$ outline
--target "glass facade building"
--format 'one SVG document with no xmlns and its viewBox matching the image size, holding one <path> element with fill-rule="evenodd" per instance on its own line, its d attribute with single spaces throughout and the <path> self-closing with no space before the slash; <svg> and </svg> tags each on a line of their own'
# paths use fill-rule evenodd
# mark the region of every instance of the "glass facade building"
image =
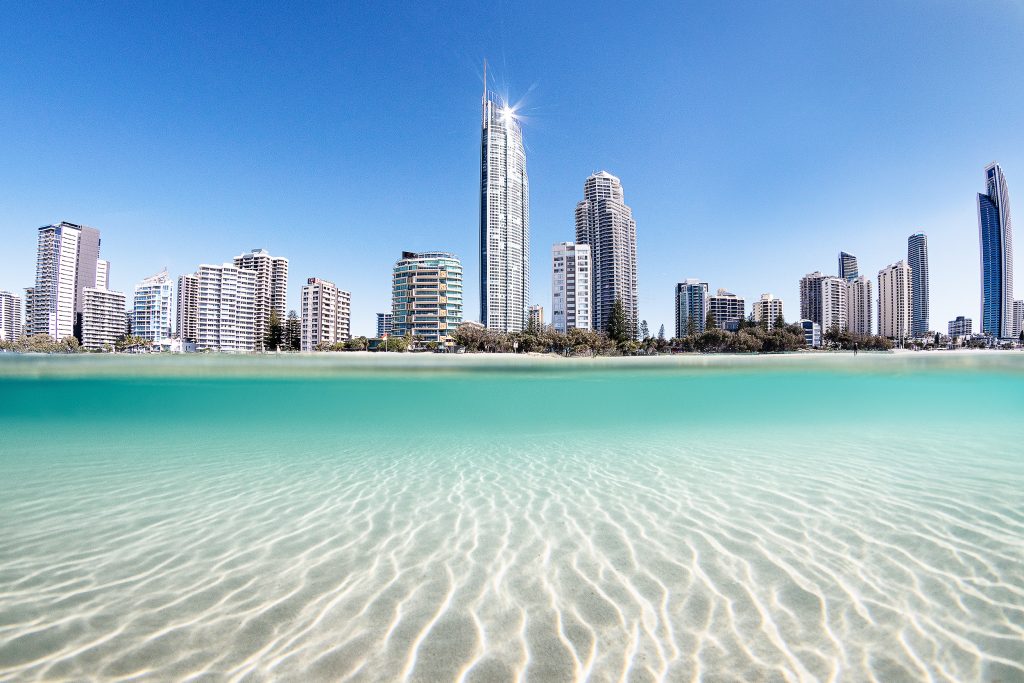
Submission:
<svg viewBox="0 0 1024 683">
<path fill-rule="evenodd" d="M 838 259 L 838 277 L 851 281 L 857 278 L 859 274 L 857 258 L 853 255 L 845 252 L 840 252 Z"/>
<path fill-rule="evenodd" d="M 1013 264 L 1012 225 L 1006 180 L 1001 167 L 995 162 L 985 168 L 986 194 L 978 194 L 978 212 L 981 276 L 981 332 L 999 338 L 1013 338 Z"/>
<path fill-rule="evenodd" d="M 907 262 L 911 270 L 911 297 L 912 301 L 911 324 L 911 337 L 924 337 L 929 331 L 930 327 L 929 316 L 929 280 L 928 247 L 927 236 L 923 233 L 915 233 L 908 238 L 908 257 Z"/>
<path fill-rule="evenodd" d="M 446 252 L 404 252 L 393 268 L 393 284 L 391 330 L 392 336 L 412 336 L 415 345 L 421 342 L 437 342 L 447 345 L 452 345 L 451 335 L 462 322 L 463 286 L 461 261 L 453 254 Z"/>
</svg>

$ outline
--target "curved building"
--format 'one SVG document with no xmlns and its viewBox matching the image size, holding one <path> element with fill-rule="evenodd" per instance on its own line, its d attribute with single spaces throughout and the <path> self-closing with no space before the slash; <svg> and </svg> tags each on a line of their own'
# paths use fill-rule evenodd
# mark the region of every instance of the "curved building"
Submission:
<svg viewBox="0 0 1024 683">
<path fill-rule="evenodd" d="M 981 301 L 982 309 L 981 332 L 996 337 L 1013 338 L 1013 263 L 1012 226 L 1007 186 L 1003 171 L 996 162 L 985 167 L 986 194 L 978 194 L 978 209 L 981 273 Z"/>
</svg>

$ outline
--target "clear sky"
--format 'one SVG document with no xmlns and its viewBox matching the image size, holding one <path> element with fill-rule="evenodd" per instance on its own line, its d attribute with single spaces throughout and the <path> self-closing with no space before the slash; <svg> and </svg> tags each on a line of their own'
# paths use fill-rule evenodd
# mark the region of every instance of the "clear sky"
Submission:
<svg viewBox="0 0 1024 683">
<path fill-rule="evenodd" d="M 673 330 L 673 283 L 694 276 L 752 299 L 769 290 L 785 299 L 787 318 L 798 318 L 798 279 L 812 270 L 834 273 L 839 250 L 854 252 L 868 275 L 906 255 L 906 238 L 918 230 L 930 235 L 932 328 L 941 329 L 956 314 L 979 315 L 979 265 L 975 193 L 983 189 L 983 165 L 1001 162 L 1017 207 L 1024 207 L 1024 2 L 860 1 L 847 2 L 623 3 L 241 3 L 1 3 L 0 23 L 0 289 L 19 291 L 33 282 L 36 228 L 62 219 L 92 225 L 102 231 L 102 256 L 112 261 L 111 288 L 130 291 L 136 282 L 166 266 L 174 276 L 260 246 L 290 259 L 290 308 L 307 276 L 324 277 L 353 292 L 353 333 L 373 333 L 374 313 L 390 309 L 390 269 L 402 250 L 450 250 L 463 257 L 467 320 L 478 317 L 478 209 L 481 71 L 487 57 L 493 84 L 522 106 L 531 188 L 533 298 L 550 314 L 550 244 L 574 238 L 573 210 L 588 174 L 604 168 L 620 177 L 637 222 L 641 318 Z"/>
</svg>

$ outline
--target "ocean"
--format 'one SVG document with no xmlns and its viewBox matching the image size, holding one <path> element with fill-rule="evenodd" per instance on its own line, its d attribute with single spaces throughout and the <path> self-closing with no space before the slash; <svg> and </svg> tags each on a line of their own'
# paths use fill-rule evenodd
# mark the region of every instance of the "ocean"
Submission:
<svg viewBox="0 0 1024 683">
<path fill-rule="evenodd" d="M 1024 353 L 940 353 L 600 359 L 345 354 L 275 357 L 0 356 L 0 680 L 571 681 L 1024 681 Z"/>
</svg>

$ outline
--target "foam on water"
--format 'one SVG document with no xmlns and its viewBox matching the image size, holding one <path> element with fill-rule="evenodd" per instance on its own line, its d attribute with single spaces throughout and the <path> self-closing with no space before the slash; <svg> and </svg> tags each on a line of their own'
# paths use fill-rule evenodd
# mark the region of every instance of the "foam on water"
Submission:
<svg viewBox="0 0 1024 683">
<path fill-rule="evenodd" d="M 1018 372 L 938 373 L 920 376 L 799 371 L 781 376 L 609 372 L 567 377 L 556 372 L 461 378 L 427 375 L 295 381 L 93 377 L 1 380 L 4 479 L 0 491 L 0 679 L 493 681 L 516 680 L 1014 681 L 1024 679 L 1024 471 L 1020 435 L 1024 393 Z M 980 393 L 1000 405 L 975 413 L 960 396 Z M 615 401 L 640 402 L 627 423 L 613 419 Z M 885 410 L 859 404 L 869 396 L 885 396 Z"/>
</svg>

